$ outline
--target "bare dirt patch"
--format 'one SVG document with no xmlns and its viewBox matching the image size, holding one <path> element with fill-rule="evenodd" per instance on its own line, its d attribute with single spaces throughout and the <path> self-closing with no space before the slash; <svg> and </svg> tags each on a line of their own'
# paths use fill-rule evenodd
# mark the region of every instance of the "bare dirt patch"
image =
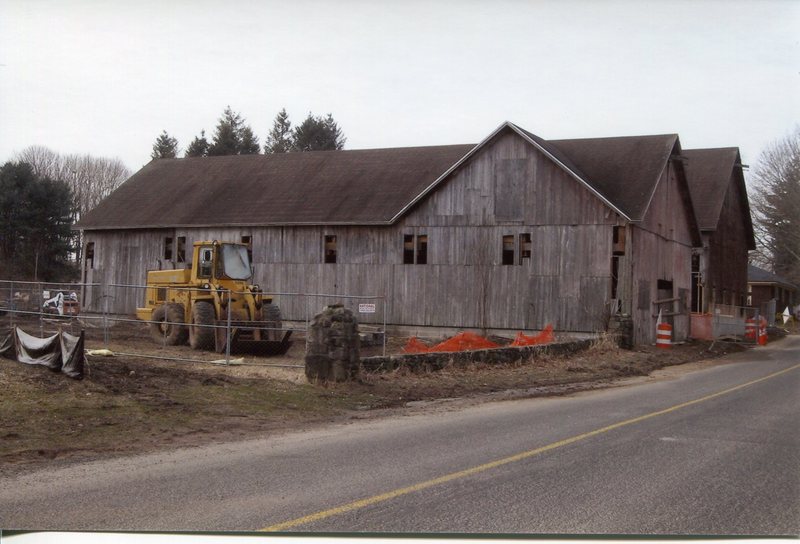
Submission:
<svg viewBox="0 0 800 544">
<path fill-rule="evenodd" d="M 323 386 L 307 384 L 301 367 L 304 345 L 301 338 L 286 356 L 275 358 L 242 357 L 244 364 L 227 366 L 205 362 L 180 362 L 131 356 L 89 357 L 85 379 L 77 382 L 43 368 L 0 359 L 0 473 L 20 472 L 46 464 L 76 462 L 103 457 L 255 437 L 347 418 L 373 417 L 399 407 L 415 407 L 441 399 L 462 398 L 474 403 L 497 397 L 497 392 L 514 392 L 514 396 L 552 395 L 601 386 L 621 377 L 645 375 L 661 367 L 712 358 L 744 349 L 736 344 L 715 344 L 692 342 L 666 350 L 647 348 L 636 351 L 623 351 L 604 341 L 586 351 L 569 357 L 539 357 L 508 366 L 473 365 L 465 368 L 449 368 L 436 372 L 416 372 L 406 367 L 389 373 L 363 373 L 360 382 Z M 153 351 L 152 346 L 118 339 L 108 347 L 121 352 Z M 158 352 L 165 357 L 196 357 L 198 353 L 179 346 Z M 208 361 L 221 358 L 216 354 L 203 354 Z M 378 352 L 378 348 L 366 348 L 366 352 Z M 405 339 L 393 339 L 399 346 Z"/>
</svg>

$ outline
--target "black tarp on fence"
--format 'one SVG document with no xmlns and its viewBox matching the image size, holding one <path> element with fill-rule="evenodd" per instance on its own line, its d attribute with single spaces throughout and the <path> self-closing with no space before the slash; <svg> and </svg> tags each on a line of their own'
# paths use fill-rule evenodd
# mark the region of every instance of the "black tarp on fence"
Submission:
<svg viewBox="0 0 800 544">
<path fill-rule="evenodd" d="M 84 330 L 77 336 L 62 332 L 46 338 L 40 338 L 29 335 L 17 327 L 10 330 L 0 331 L 0 355 L 10 358 L 22 363 L 36 365 L 43 365 L 54 371 L 63 373 L 71 378 L 81 379 L 83 375 L 85 362 L 84 345 Z"/>
</svg>

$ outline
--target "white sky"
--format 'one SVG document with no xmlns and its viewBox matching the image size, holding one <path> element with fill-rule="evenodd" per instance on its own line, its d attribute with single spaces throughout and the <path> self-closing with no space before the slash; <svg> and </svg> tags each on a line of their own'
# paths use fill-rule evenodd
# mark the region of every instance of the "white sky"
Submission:
<svg viewBox="0 0 800 544">
<path fill-rule="evenodd" d="M 154 141 L 163 129 L 178 139 L 182 151 L 203 128 L 210 137 L 226 105 L 243 116 L 263 143 L 277 112 L 284 106 L 295 124 L 310 112 L 333 115 L 345 132 L 348 149 L 479 142 L 506 119 L 547 139 L 678 133 L 684 148 L 739 146 L 745 162 L 753 162 L 766 144 L 787 134 L 800 120 L 800 0 L 641 1 L 401 0 L 276 1 L 130 0 L 0 0 L 0 163 L 33 143 L 61 152 L 120 158 L 134 172 L 148 162 Z"/>
</svg>

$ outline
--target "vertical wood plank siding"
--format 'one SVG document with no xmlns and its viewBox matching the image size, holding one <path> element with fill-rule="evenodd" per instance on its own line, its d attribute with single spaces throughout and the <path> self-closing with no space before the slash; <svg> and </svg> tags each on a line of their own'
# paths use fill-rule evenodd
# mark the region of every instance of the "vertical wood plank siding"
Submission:
<svg viewBox="0 0 800 544">
<path fill-rule="evenodd" d="M 397 325 L 538 330 L 551 322 L 557 330 L 592 332 L 606 329 L 609 306 L 613 225 L 626 223 L 587 189 L 522 138 L 510 132 L 499 136 L 392 226 L 294 226 L 86 232 L 86 240 L 96 242 L 94 281 L 143 284 L 146 270 L 157 268 L 165 236 L 186 236 L 187 258 L 192 242 L 204 239 L 238 241 L 244 236 L 252 236 L 256 283 L 268 292 L 385 296 L 387 322 Z M 630 299 L 647 284 L 647 309 L 638 313 L 637 339 L 650 339 L 649 302 L 655 296 L 656 278 L 671 278 L 679 288 L 689 287 L 690 247 L 688 228 L 677 204 L 674 172 L 666 172 L 655 198 L 663 208 L 649 216 L 644 232 L 628 237 L 629 250 L 620 267 L 619 293 L 628 308 L 637 311 Z M 502 265 L 502 236 L 515 236 L 515 262 L 519 262 L 519 234 L 531 234 L 531 258 L 523 264 Z M 427 264 L 403 264 L 403 236 L 409 234 L 428 236 Z M 306 319 L 309 304 L 326 303 L 282 296 L 279 301 L 285 319 Z M 337 236 L 337 264 L 323 264 L 322 251 L 324 235 Z M 127 295 L 114 299 L 114 309 L 128 314 L 143 301 Z M 383 320 L 381 310 L 372 316 L 374 322 Z"/>
<path fill-rule="evenodd" d="M 748 212 L 744 209 L 746 198 L 735 179 L 731 179 L 727 189 L 720 214 L 719 222 L 715 231 L 709 235 L 705 235 L 709 250 L 705 280 L 706 284 L 705 294 L 707 303 L 741 305 L 747 293 L 747 269 L 748 255 L 746 226 L 741 217 Z M 723 300 L 723 292 L 727 294 L 727 300 Z M 711 293 L 715 294 L 715 300 L 711 300 Z M 739 173 L 733 173 L 732 178 Z"/>
<path fill-rule="evenodd" d="M 689 297 L 691 290 L 691 255 L 692 239 L 690 231 L 689 212 L 683 204 L 675 168 L 669 163 L 658 184 L 647 214 L 642 224 L 631 233 L 631 255 L 636 256 L 629 261 L 632 292 L 638 298 L 632 308 L 635 344 L 655 343 L 656 311 L 652 303 L 658 299 L 657 280 L 671 281 L 673 286 L 672 297 L 682 296 L 683 300 L 673 308 L 686 313 L 668 319 L 673 326 L 673 341 L 683 341 L 688 337 L 690 324 L 688 315 Z"/>
</svg>

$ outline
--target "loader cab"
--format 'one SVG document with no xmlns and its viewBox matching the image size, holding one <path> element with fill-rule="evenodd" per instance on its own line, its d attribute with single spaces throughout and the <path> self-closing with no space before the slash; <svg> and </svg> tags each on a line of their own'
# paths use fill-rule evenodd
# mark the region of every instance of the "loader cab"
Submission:
<svg viewBox="0 0 800 544">
<path fill-rule="evenodd" d="M 211 278 L 213 267 L 213 246 L 201 246 L 199 249 L 198 255 L 197 278 Z"/>
<path fill-rule="evenodd" d="M 246 245 L 241 244 L 212 242 L 203 242 L 196 245 L 197 279 L 215 279 L 220 280 L 224 279 L 238 281 L 248 281 L 252 276 L 252 269 Z"/>
</svg>

